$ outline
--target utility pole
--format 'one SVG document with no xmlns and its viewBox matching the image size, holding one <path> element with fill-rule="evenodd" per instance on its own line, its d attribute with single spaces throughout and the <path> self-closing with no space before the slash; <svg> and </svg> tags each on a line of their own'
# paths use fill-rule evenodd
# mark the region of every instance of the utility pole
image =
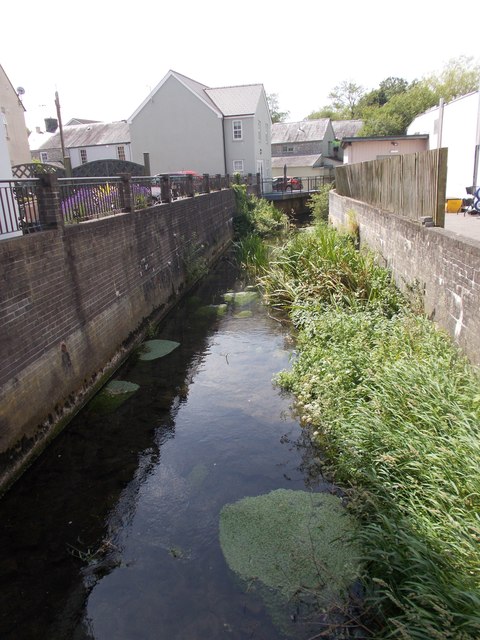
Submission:
<svg viewBox="0 0 480 640">
<path fill-rule="evenodd" d="M 63 160 L 67 177 L 71 177 L 71 166 L 70 157 L 66 157 L 65 149 L 63 131 L 63 127 L 62 123 L 61 114 L 60 104 L 58 92 L 56 90 L 55 95 L 55 104 L 56 108 L 59 127 L 62 155 Z"/>
</svg>

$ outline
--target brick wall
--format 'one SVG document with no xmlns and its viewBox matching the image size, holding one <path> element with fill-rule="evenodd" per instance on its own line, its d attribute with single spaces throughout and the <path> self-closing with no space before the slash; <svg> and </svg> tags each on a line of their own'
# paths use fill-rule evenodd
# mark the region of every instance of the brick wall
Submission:
<svg viewBox="0 0 480 640">
<path fill-rule="evenodd" d="M 346 211 L 353 211 L 359 225 L 361 244 L 369 247 L 381 256 L 386 264 L 392 271 L 398 286 L 405 291 L 410 284 L 423 293 L 426 313 L 450 335 L 474 364 L 480 365 L 480 242 L 464 238 L 440 228 L 425 227 L 418 223 L 371 206 L 330 192 L 330 220 L 336 226 L 345 225 L 347 220 Z"/>
<path fill-rule="evenodd" d="M 234 199 L 232 190 L 225 190 L 129 213 L 0 242 L 0 320 L 1 326 L 0 349 L 0 487 L 6 486 L 105 378 L 113 372 L 136 343 L 149 318 L 159 319 L 172 305 L 188 284 L 192 252 L 198 253 L 212 263 L 231 241 Z"/>
</svg>

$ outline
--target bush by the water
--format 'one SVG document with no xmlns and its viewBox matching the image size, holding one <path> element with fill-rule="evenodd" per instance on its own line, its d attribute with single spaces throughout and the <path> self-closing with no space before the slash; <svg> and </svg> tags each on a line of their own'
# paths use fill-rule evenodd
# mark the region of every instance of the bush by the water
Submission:
<svg viewBox="0 0 480 640">
<path fill-rule="evenodd" d="M 329 192 L 335 186 L 331 183 L 328 183 L 321 186 L 317 193 L 311 195 L 310 199 L 307 204 L 307 205 L 310 210 L 315 221 L 320 222 L 328 222 L 329 204 Z"/>
<path fill-rule="evenodd" d="M 266 237 L 280 231 L 288 228 L 289 224 L 288 217 L 271 203 L 266 200 L 247 194 L 245 185 L 233 185 L 236 202 L 236 215 L 234 219 L 234 230 L 237 238 L 242 238 L 249 234 L 254 233 L 261 237 Z"/>
</svg>

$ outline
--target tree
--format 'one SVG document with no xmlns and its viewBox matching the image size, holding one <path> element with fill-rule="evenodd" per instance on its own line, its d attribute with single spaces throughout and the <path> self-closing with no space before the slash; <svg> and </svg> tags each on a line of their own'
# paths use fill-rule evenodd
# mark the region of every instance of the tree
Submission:
<svg viewBox="0 0 480 640">
<path fill-rule="evenodd" d="M 396 77 L 389 77 L 381 82 L 378 88 L 371 91 L 364 95 L 359 102 L 359 106 L 362 111 L 362 116 L 364 117 L 363 111 L 365 107 L 375 106 L 376 107 L 380 107 L 387 103 L 393 96 L 404 92 L 408 89 L 409 83 L 404 79 Z"/>
<path fill-rule="evenodd" d="M 364 93 L 364 88 L 351 81 L 343 81 L 332 90 L 328 97 L 332 100 L 332 107 L 346 119 L 354 119 L 359 115 L 358 104 Z"/>
<path fill-rule="evenodd" d="M 379 108 L 370 108 L 370 110 L 364 112 L 364 117 L 365 123 L 358 135 L 364 136 L 395 135 L 404 135 L 409 125 L 416 116 L 437 104 L 439 95 L 423 82 L 414 82 L 407 91 L 394 95 L 389 101 Z"/>
<path fill-rule="evenodd" d="M 274 93 L 272 94 L 267 94 L 267 101 L 271 115 L 272 123 L 284 122 L 288 118 L 289 114 L 289 111 L 283 112 L 279 111 L 279 105 L 278 94 Z"/>
<path fill-rule="evenodd" d="M 438 75 L 433 74 L 424 79 L 425 84 L 447 102 L 478 89 L 480 82 L 480 65 L 474 61 L 474 57 L 460 56 L 457 58 L 453 58 L 449 60 L 442 72 Z"/>
<path fill-rule="evenodd" d="M 328 105 L 321 108 L 320 110 L 311 112 L 305 119 L 309 120 L 313 120 L 325 118 L 329 118 L 335 120 L 341 119 L 337 111 L 331 106 Z"/>
</svg>

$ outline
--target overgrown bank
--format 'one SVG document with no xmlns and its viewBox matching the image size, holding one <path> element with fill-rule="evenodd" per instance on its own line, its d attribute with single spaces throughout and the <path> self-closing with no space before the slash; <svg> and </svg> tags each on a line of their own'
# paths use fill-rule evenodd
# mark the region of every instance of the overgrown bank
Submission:
<svg viewBox="0 0 480 640">
<path fill-rule="evenodd" d="M 312 230 L 291 234 L 283 244 L 272 249 L 268 264 L 254 264 L 259 283 L 269 304 L 288 312 L 298 338 L 298 354 L 291 371 L 278 375 L 280 385 L 294 394 L 300 419 L 325 458 L 326 469 L 345 487 L 350 487 L 350 508 L 362 522 L 360 537 L 364 551 L 364 583 L 371 608 L 368 615 L 373 637 L 410 638 L 471 639 L 480 637 L 480 522 L 480 399 L 478 374 L 445 336 L 420 313 L 415 313 L 394 286 L 388 273 L 377 265 L 372 255 L 356 249 L 355 238 L 319 224 Z"/>
</svg>

